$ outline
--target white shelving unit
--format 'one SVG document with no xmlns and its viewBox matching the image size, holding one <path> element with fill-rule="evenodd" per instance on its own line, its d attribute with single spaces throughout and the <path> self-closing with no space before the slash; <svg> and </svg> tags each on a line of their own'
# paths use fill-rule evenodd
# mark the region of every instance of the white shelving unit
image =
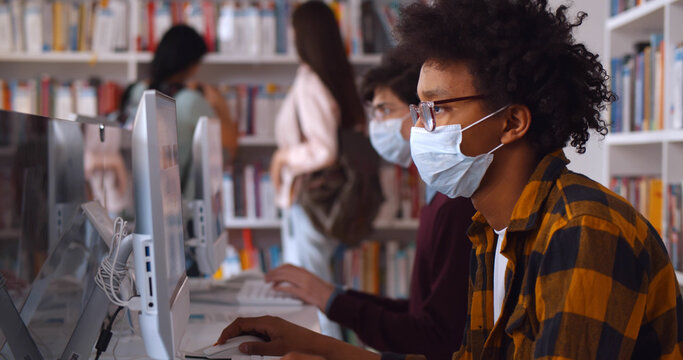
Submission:
<svg viewBox="0 0 683 360">
<path fill-rule="evenodd" d="M 276 139 L 268 137 L 250 136 L 244 136 L 239 139 L 239 146 L 247 146 L 276 147 Z"/>
<path fill-rule="evenodd" d="M 608 186 L 611 178 L 615 176 L 647 176 L 662 177 L 664 189 L 662 236 L 666 236 L 667 232 L 666 221 L 668 210 L 666 191 L 668 184 L 683 181 L 683 129 L 673 129 L 671 115 L 668 110 L 672 103 L 673 75 L 673 49 L 683 41 L 683 0 L 651 0 L 635 8 L 630 9 L 607 20 L 605 27 L 605 52 L 603 60 L 609 66 L 609 59 L 633 53 L 633 45 L 638 42 L 647 41 L 652 33 L 660 33 L 664 34 L 665 50 L 664 84 L 665 94 L 665 130 L 630 132 L 610 134 L 606 137 L 603 164 L 603 178 Z M 679 283 L 683 285 L 683 272 L 677 272 Z"/>
<path fill-rule="evenodd" d="M 270 220 L 242 218 L 235 218 L 231 219 L 226 219 L 226 229 L 242 229 L 246 228 L 255 229 L 281 229 L 281 220 L 276 220 L 268 219 Z M 416 230 L 419 224 L 418 220 L 409 220 L 381 221 L 376 222 L 375 225 L 376 230 Z"/>
<path fill-rule="evenodd" d="M 113 75 L 114 78 L 131 82 L 144 77 L 145 72 L 142 68 L 148 66 L 152 59 L 152 54 L 145 52 L 133 52 L 102 54 L 86 52 L 57 52 L 35 53 L 0 53 L 0 64 L 10 65 L 15 64 L 22 64 L 26 66 L 39 66 L 43 64 L 48 64 L 62 68 L 77 67 L 82 70 L 85 65 L 85 72 L 92 74 L 100 74 L 95 66 L 106 64 L 120 67 L 119 71 L 103 75 Z M 241 65 L 256 68 L 261 68 L 265 66 L 277 66 L 294 67 L 299 63 L 295 55 L 245 56 L 239 56 L 217 53 L 209 53 L 204 60 L 204 65 Z M 355 55 L 350 57 L 351 64 L 358 66 L 373 66 L 380 62 L 381 55 Z M 9 77 L 15 71 L 5 73 L 0 70 L 0 77 Z M 37 74 L 26 71 L 28 77 L 33 77 Z M 222 68 L 222 72 L 230 72 L 230 69 Z M 48 70 L 37 73 L 52 73 Z"/>
<path fill-rule="evenodd" d="M 225 223 L 226 228 L 232 230 L 249 228 L 250 229 L 281 229 L 281 220 L 275 219 L 277 220 L 267 219 L 268 220 L 260 219 L 238 218 L 234 218 L 232 219 L 227 219 L 226 224 Z"/>
<path fill-rule="evenodd" d="M 0 53 L 0 79 L 11 80 L 35 79 L 47 73 L 59 80 L 86 79 L 94 76 L 124 84 L 131 83 L 147 77 L 153 54 L 149 52 L 141 52 L 130 50 L 125 52 L 109 53 L 78 52 Z M 218 53 L 210 53 L 206 55 L 197 77 L 201 81 L 216 84 L 254 84 L 273 83 L 286 86 L 293 82 L 298 62 L 298 58 L 293 49 L 289 54 L 281 54 L 250 56 L 238 54 Z M 254 136 L 244 136 L 239 139 L 240 150 L 239 157 L 249 163 L 252 159 L 259 161 L 273 152 L 276 145 L 274 137 Z M 241 229 L 259 230 L 259 236 L 271 237 L 280 230 L 281 220 L 241 219 L 233 219 L 225 224 L 232 234 L 238 235 Z M 357 54 L 350 57 L 356 76 L 361 76 L 368 68 L 380 64 L 381 54 Z M 414 239 L 414 232 L 417 228 L 417 221 L 378 222 L 377 230 L 405 230 L 406 236 Z M 136 21 L 131 21 L 128 37 L 130 45 L 135 44 L 140 24 Z M 139 0 L 129 0 L 130 19 L 139 19 Z M 13 150 L 7 149 L 8 154 Z M 1 157 L 4 150 L 0 150 Z"/>
</svg>

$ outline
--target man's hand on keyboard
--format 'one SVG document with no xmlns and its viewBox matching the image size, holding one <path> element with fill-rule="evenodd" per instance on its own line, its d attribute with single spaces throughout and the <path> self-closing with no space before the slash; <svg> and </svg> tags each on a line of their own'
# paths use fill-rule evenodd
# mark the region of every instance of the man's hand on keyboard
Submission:
<svg viewBox="0 0 683 360">
<path fill-rule="evenodd" d="M 284 360 L 326 360 L 322 357 L 314 355 L 304 354 L 293 352 L 294 353 L 289 353 L 281 359 Z"/>
<path fill-rule="evenodd" d="M 334 291 L 334 286 L 302 268 L 292 265 L 286 264 L 271 271 L 265 276 L 265 280 L 269 282 L 273 282 L 275 290 L 291 294 L 310 304 L 317 306 L 321 311 L 325 311 L 328 300 Z"/>
</svg>

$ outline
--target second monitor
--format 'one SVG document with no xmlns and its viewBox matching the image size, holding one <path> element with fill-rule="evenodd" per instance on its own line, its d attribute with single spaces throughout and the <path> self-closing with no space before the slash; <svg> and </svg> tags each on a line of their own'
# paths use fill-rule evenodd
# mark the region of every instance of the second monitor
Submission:
<svg viewBox="0 0 683 360">
<path fill-rule="evenodd" d="M 222 212 L 222 174 L 223 164 L 220 121 L 202 116 L 198 122 L 195 129 L 192 146 L 192 175 L 194 183 L 194 199 L 192 205 L 194 233 L 196 240 L 195 254 L 199 270 L 202 274 L 211 275 L 215 273 L 226 256 L 227 240 L 227 231 L 224 230 Z"/>
</svg>

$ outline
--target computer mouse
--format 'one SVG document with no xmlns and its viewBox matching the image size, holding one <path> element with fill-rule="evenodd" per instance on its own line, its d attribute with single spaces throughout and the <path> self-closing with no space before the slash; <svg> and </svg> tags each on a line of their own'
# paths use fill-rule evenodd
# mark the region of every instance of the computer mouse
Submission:
<svg viewBox="0 0 683 360">
<path fill-rule="evenodd" d="M 261 338 L 256 336 L 248 335 L 243 335 L 227 340 L 224 344 L 212 346 L 208 347 L 203 350 L 204 354 L 210 359 L 229 359 L 233 356 L 238 355 L 245 355 L 239 351 L 239 347 L 242 343 L 251 342 L 266 342 Z"/>
</svg>

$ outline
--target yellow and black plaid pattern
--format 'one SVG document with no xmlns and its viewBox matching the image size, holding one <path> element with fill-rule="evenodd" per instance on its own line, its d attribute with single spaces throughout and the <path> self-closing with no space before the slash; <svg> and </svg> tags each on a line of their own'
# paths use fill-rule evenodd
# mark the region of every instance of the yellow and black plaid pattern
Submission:
<svg viewBox="0 0 683 360">
<path fill-rule="evenodd" d="M 476 214 L 468 235 L 474 244 L 470 271 L 469 314 L 463 347 L 452 359 L 682 359 L 683 323 L 683 305 L 676 277 L 663 243 L 651 224 L 625 200 L 597 183 L 566 168 L 567 160 L 561 150 L 545 157 L 536 169 L 515 206 L 501 252 L 509 259 L 506 271 L 506 295 L 499 322 L 493 322 L 493 269 L 496 244 L 495 234 L 480 213 Z M 419 355 L 405 358 L 420 359 Z"/>
<path fill-rule="evenodd" d="M 495 234 L 480 213 L 476 214 L 469 234 L 474 246 L 470 272 L 470 310 L 463 346 L 453 359 L 680 359 L 683 336 L 683 305 L 675 273 L 660 237 L 647 220 L 622 198 L 595 182 L 566 168 L 567 160 L 561 150 L 545 157 L 534 172 L 515 207 L 501 251 L 509 259 L 506 271 L 506 295 L 499 322 L 493 323 L 493 268 L 496 243 Z"/>
</svg>

